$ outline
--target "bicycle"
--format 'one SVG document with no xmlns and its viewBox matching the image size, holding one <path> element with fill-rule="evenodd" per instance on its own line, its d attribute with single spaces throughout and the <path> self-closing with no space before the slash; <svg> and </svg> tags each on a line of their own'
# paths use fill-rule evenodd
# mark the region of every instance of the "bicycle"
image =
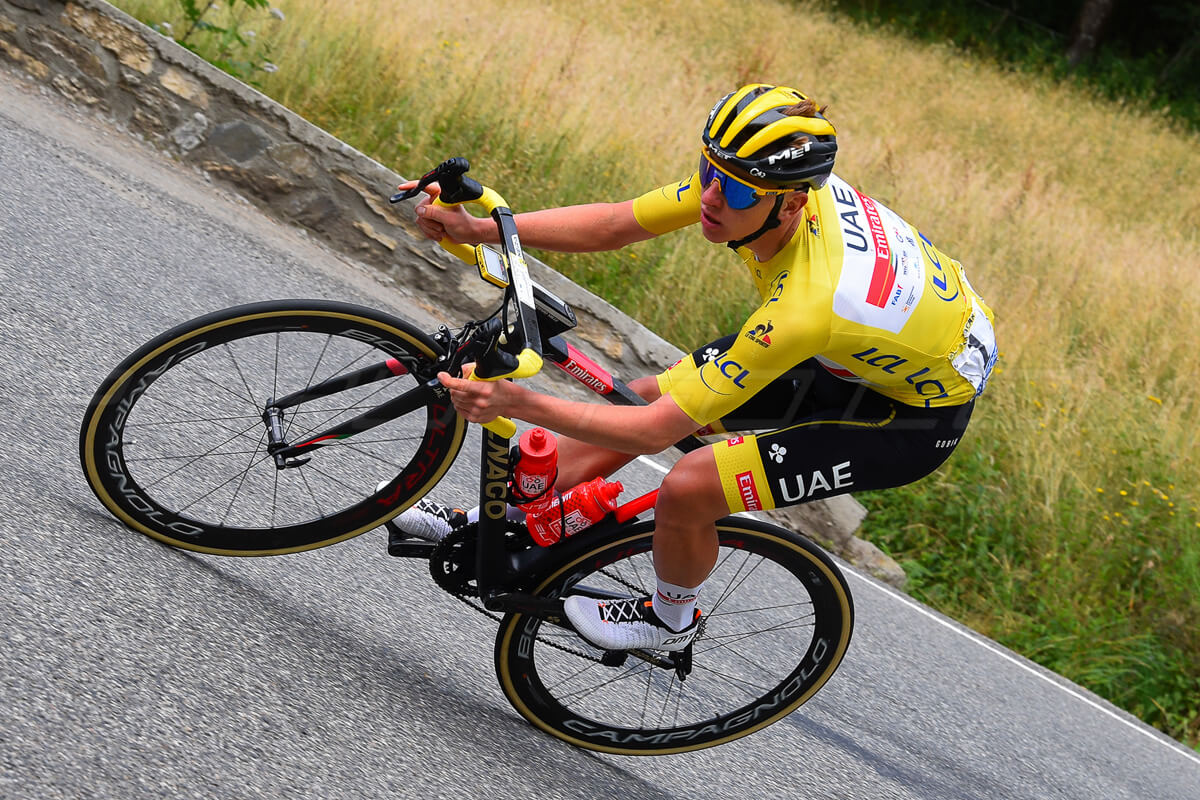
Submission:
<svg viewBox="0 0 1200 800">
<path fill-rule="evenodd" d="M 450 159 L 422 177 L 414 189 L 391 197 L 397 203 L 438 181 L 443 205 L 478 203 L 490 214 L 502 236 L 500 248 L 441 243 L 503 292 L 500 305 L 489 317 L 426 333 L 399 317 L 349 303 L 309 300 L 269 301 L 233 307 L 193 319 L 156 336 L 121 362 L 96 390 L 81 427 L 80 456 L 86 479 L 103 506 L 127 526 L 176 548 L 229 556 L 273 556 L 324 547 L 382 526 L 436 486 L 459 454 L 467 429 L 435 375 L 475 361 L 475 379 L 528 379 L 548 360 L 612 403 L 644 403 L 631 389 L 561 337 L 577 323 L 570 306 L 530 280 L 511 211 L 496 192 L 467 177 L 465 159 Z M 559 599 L 572 592 L 611 598 L 649 594 L 655 585 L 651 551 L 655 491 L 624 504 L 597 526 L 545 548 L 535 544 L 522 524 L 507 521 L 513 422 L 500 418 L 484 426 L 480 463 L 480 519 L 436 543 L 413 539 L 396 544 L 392 555 L 427 560 L 436 585 L 499 622 L 494 668 L 505 697 L 524 718 L 546 733 L 582 748 L 631 756 L 676 753 L 726 743 L 778 721 L 813 696 L 838 668 L 851 638 L 854 605 L 845 579 L 832 559 L 808 539 L 772 524 L 736 515 L 717 522 L 721 555 L 706 585 L 704 626 L 694 643 L 681 653 L 598 650 L 573 631 Z M 676 445 L 685 450 L 702 445 L 693 437 Z"/>
</svg>

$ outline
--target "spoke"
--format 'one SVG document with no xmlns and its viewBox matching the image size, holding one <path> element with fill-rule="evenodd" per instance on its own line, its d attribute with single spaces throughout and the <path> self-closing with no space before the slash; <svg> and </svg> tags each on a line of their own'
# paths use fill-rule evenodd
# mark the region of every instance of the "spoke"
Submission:
<svg viewBox="0 0 1200 800">
<path fill-rule="evenodd" d="M 236 481 L 243 480 L 246 473 L 248 473 L 253 467 L 266 461 L 269 457 L 264 454 L 263 458 L 256 462 L 252 462 L 247 466 L 246 470 L 241 473 L 236 474 L 219 484 L 208 489 L 206 493 L 197 498 L 178 509 L 178 512 L 186 511 L 194 506 L 203 500 L 211 498 L 219 490 Z"/>
<path fill-rule="evenodd" d="M 675 712 L 672 719 L 672 725 L 676 725 L 679 720 L 679 715 L 682 702 L 682 693 L 683 689 L 674 673 L 670 673 L 667 686 L 657 718 L 657 724 L 661 726 L 668 713 L 668 708 L 671 704 L 672 689 L 675 689 Z M 647 682 L 647 700 L 653 685 L 653 675 L 649 675 Z"/>
<path fill-rule="evenodd" d="M 591 696 L 603 689 L 628 680 L 639 678 L 644 674 L 650 674 L 655 667 L 644 662 L 639 662 L 618 675 L 609 677 L 593 685 L 571 692 L 564 696 L 557 696 L 559 701 L 565 703 L 571 700 L 578 701 Z M 559 684 L 565 684 L 567 680 L 563 680 Z M 579 673 L 581 675 L 588 670 L 584 670 Z M 592 666 L 601 666 L 597 663 Z"/>
<path fill-rule="evenodd" d="M 807 607 L 811 608 L 813 605 L 812 600 L 803 602 L 793 602 L 774 605 L 769 605 L 759 606 L 737 610 L 723 611 L 718 614 L 712 613 L 708 616 L 735 616 L 743 614 L 756 612 L 775 613 L 787 609 L 803 607 Z"/>
<path fill-rule="evenodd" d="M 314 363 L 311 371 L 305 384 L 305 388 L 312 387 L 316 373 L 333 338 L 332 335 L 327 334 L 325 341 L 315 363 Z"/>
<path fill-rule="evenodd" d="M 240 439 L 253 428 L 247 429 L 228 438 L 218 443 L 204 453 L 198 454 L 185 463 L 170 471 L 157 477 L 143 488 L 151 488 L 184 469 L 202 459 L 208 457 L 226 456 L 230 454 L 226 452 L 216 453 L 218 449 L 230 442 Z M 145 463 L 175 458 L 181 458 L 187 456 L 165 456 L 138 458 L 127 460 L 127 463 Z M 249 451 L 252 455 L 258 450 Z"/>
<path fill-rule="evenodd" d="M 714 612 L 743 585 L 765 560 L 762 556 L 759 556 L 753 567 L 743 572 L 751 559 L 749 554 L 745 554 L 745 557 L 738 566 L 733 576 L 725 579 L 725 585 L 717 599 L 711 604 L 710 613 Z M 732 559 L 732 551 L 729 556 L 724 559 L 722 565 Z M 716 574 L 717 570 L 715 569 L 709 576 Z"/>
<path fill-rule="evenodd" d="M 278 384 L 280 372 L 279 356 L 280 354 L 280 340 L 283 332 L 277 331 L 273 334 L 274 354 L 274 360 L 272 374 L 272 391 L 271 395 L 272 401 L 279 397 L 278 390 Z"/>
<path fill-rule="evenodd" d="M 175 426 L 188 425 L 200 422 L 205 422 L 217 425 L 227 422 L 242 422 L 251 421 L 253 425 L 261 424 L 261 414 L 241 414 L 236 416 L 194 417 L 189 419 L 141 421 L 127 423 L 125 427 L 126 432 L 165 426 Z"/>
<path fill-rule="evenodd" d="M 704 639 L 715 641 L 734 638 L 743 638 L 750 635 L 757 635 L 788 630 L 809 629 L 813 627 L 812 623 L 804 620 L 815 619 L 815 613 L 804 617 L 754 630 L 735 633 L 712 635 L 705 634 Z"/>
<path fill-rule="evenodd" d="M 250 456 L 247 460 L 246 468 L 241 475 L 241 479 L 238 483 L 231 497 L 225 513 L 221 520 L 221 524 L 224 525 L 240 494 L 248 476 L 255 465 L 257 453 Z M 266 434 L 264 429 L 260 443 L 265 440 Z M 274 501 L 271 509 L 275 507 Z M 276 481 L 278 479 L 276 474 Z"/>
<path fill-rule="evenodd" d="M 249 403 L 253 409 L 255 404 L 252 396 L 248 398 L 231 390 L 228 384 L 209 377 L 202 369 L 203 364 L 194 364 L 189 361 L 184 361 L 179 364 L 177 368 L 196 377 L 241 403 Z M 182 380 L 182 374 L 175 377 Z"/>
<path fill-rule="evenodd" d="M 763 685 L 754 683 L 744 678 L 716 668 L 707 663 L 697 662 L 694 671 L 703 672 L 718 677 L 727 685 L 739 685 L 747 689 L 747 693 L 752 692 L 758 695 L 763 695 L 774 688 L 775 684 Z M 785 676 L 779 676 L 780 679 Z"/>
<path fill-rule="evenodd" d="M 300 477 L 305 489 L 312 501 L 313 507 L 322 518 L 326 517 L 316 496 L 316 492 L 309 481 L 307 473 L 302 472 Z"/>
<path fill-rule="evenodd" d="M 647 553 L 636 555 L 622 561 L 617 561 L 597 572 L 637 594 L 653 594 L 648 588 L 657 579 L 649 580 L 641 575 L 648 568 L 653 579 L 652 557 Z M 634 574 L 632 578 L 621 577 L 624 565 Z M 641 565 L 646 565 L 644 569 Z"/>
<path fill-rule="evenodd" d="M 768 634 L 774 634 L 794 630 L 807 629 L 811 630 L 811 625 L 796 624 L 796 620 L 787 620 L 761 629 L 742 632 L 733 632 L 718 636 L 705 636 L 697 642 L 704 646 L 695 653 L 697 668 L 707 669 L 710 662 L 701 660 L 699 656 L 710 656 L 719 650 L 725 652 L 756 671 L 768 674 L 762 659 L 747 655 L 735 646 L 751 638 Z M 767 645 L 775 651 L 779 645 L 773 641 Z M 745 685 L 754 685 L 747 680 Z M 777 680 L 784 676 L 773 676 Z"/>
<path fill-rule="evenodd" d="M 222 344 L 222 350 L 227 354 L 232 365 L 246 391 L 246 399 L 248 399 L 252 407 L 260 407 L 254 398 L 254 394 L 247 381 L 239 363 L 228 343 Z"/>
</svg>

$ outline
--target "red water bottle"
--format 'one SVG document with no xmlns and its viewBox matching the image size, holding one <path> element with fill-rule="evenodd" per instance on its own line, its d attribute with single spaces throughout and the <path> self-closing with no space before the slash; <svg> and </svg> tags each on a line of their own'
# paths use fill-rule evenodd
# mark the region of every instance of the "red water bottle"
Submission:
<svg viewBox="0 0 1200 800">
<path fill-rule="evenodd" d="M 553 434 L 538 426 L 527 431 L 520 436 L 518 444 L 519 455 L 513 470 L 512 493 L 517 506 L 531 516 L 547 508 L 555 499 L 553 488 L 557 477 L 557 441 Z"/>
<path fill-rule="evenodd" d="M 620 482 L 609 483 L 601 477 L 578 485 L 564 493 L 548 507 L 536 515 L 530 514 L 526 520 L 529 532 L 535 541 L 542 546 L 549 546 L 565 536 L 573 535 L 598 522 L 615 509 L 617 496 L 624 490 Z"/>
</svg>

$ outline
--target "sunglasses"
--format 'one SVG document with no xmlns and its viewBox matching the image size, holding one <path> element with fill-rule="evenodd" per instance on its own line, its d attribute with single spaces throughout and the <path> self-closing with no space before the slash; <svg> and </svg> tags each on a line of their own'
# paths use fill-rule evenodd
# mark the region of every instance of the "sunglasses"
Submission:
<svg viewBox="0 0 1200 800">
<path fill-rule="evenodd" d="M 710 159 L 706 152 L 702 152 L 699 167 L 699 174 L 702 190 L 708 186 L 713 180 L 717 181 L 728 206 L 736 210 L 743 210 L 752 207 L 768 194 L 782 194 L 787 190 L 769 190 L 752 186 L 725 172 Z"/>
</svg>

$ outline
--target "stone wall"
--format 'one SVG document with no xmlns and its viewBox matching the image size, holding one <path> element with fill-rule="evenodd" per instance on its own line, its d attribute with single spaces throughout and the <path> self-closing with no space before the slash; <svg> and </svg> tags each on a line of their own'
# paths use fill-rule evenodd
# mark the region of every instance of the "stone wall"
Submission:
<svg viewBox="0 0 1200 800">
<path fill-rule="evenodd" d="M 382 271 L 404 285 L 423 287 L 438 304 L 452 303 L 465 314 L 483 313 L 495 297 L 477 275 L 417 232 L 409 205 L 390 207 L 385 194 L 403 178 L 101 0 L 0 0 L 0 61 L 56 91 L 76 105 L 92 109 L 153 146 L 161 154 L 202 171 L 243 196 L 281 223 L 302 227 L 333 248 Z M 570 303 L 580 319 L 576 333 L 585 349 L 616 374 L 629 377 L 656 371 L 680 357 L 680 350 L 540 262 L 530 262 L 534 279 Z M 866 512 L 849 496 L 771 514 L 818 540 L 842 556 L 894 584 L 903 584 L 903 571 L 871 545 L 852 536 Z"/>
</svg>

